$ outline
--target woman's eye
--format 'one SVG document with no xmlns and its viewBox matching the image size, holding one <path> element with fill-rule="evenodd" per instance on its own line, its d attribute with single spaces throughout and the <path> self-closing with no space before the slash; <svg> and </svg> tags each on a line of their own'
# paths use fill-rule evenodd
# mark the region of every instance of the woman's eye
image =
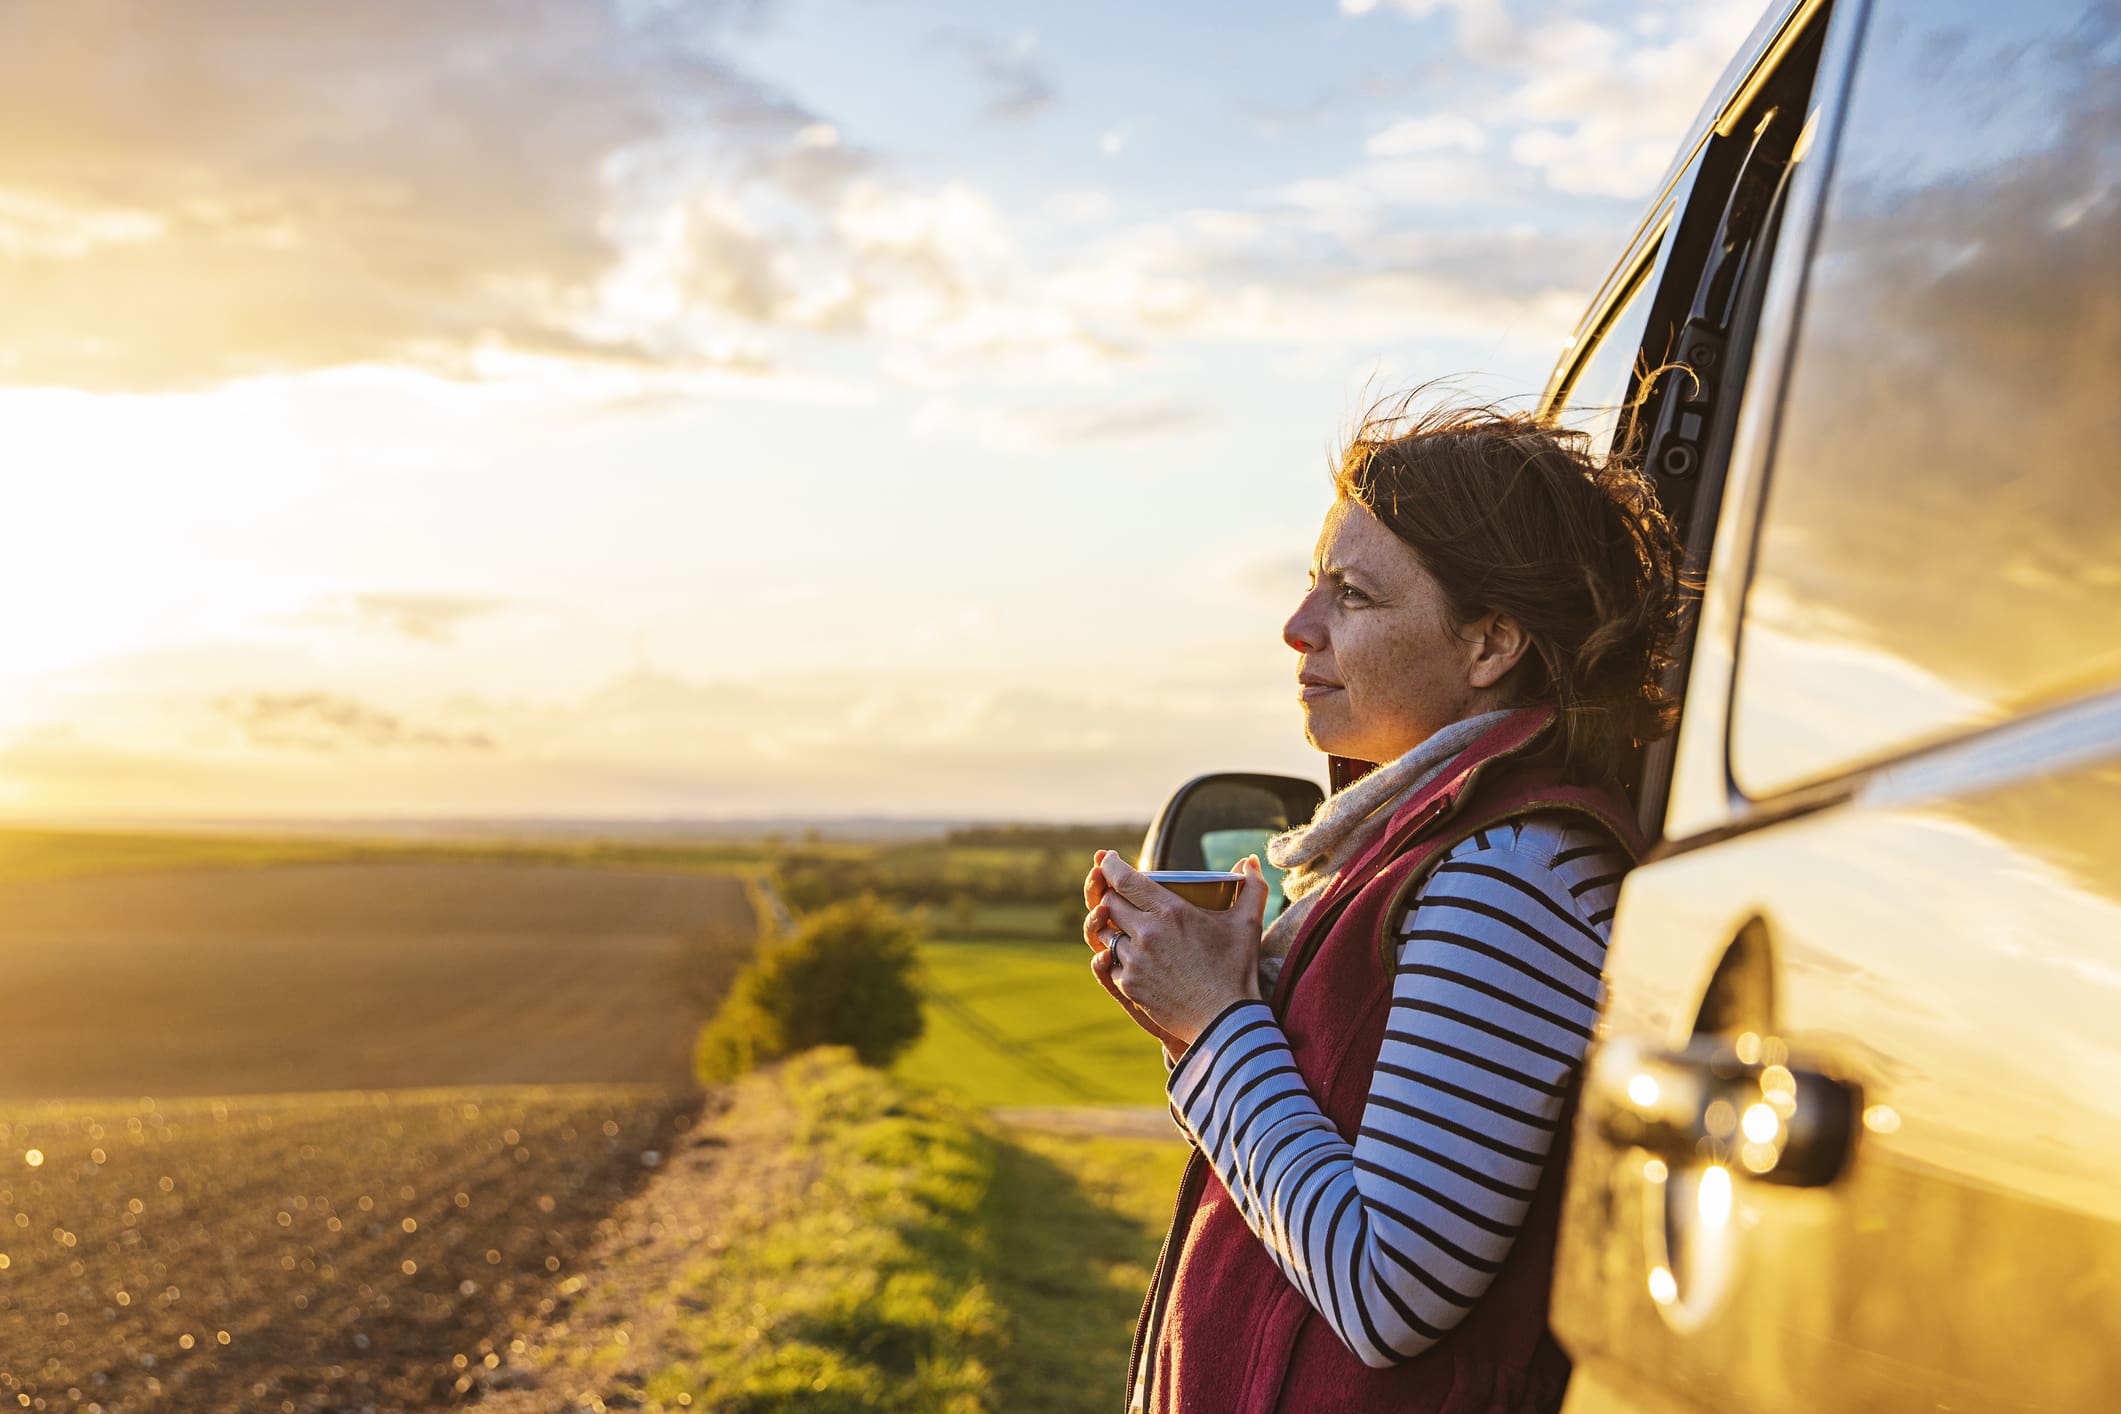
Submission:
<svg viewBox="0 0 2121 1414">
<path fill-rule="evenodd" d="M 1338 597 L 1344 602 L 1354 603 L 1367 602 L 1369 597 L 1360 589 L 1350 584 L 1343 584 L 1338 591 Z"/>
</svg>

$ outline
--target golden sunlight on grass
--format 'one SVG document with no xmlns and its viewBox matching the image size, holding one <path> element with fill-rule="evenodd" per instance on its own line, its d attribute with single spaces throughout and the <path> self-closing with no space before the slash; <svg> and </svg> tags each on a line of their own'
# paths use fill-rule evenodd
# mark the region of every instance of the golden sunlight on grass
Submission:
<svg viewBox="0 0 2121 1414">
<path fill-rule="evenodd" d="M 1171 1141 L 1099 1140 L 1003 1132 L 935 1095 L 907 1089 L 828 1051 L 749 1077 L 670 1154 L 664 1179 L 632 1200 L 608 1226 L 603 1251 L 556 1320 L 530 1338 L 520 1374 L 500 1383 L 494 1408 L 514 1414 L 550 1407 L 553 1398 L 656 1410 L 986 1410 L 1060 1414 L 1109 1408 L 1121 1383 L 1133 1317 L 1185 1150 Z"/>
</svg>

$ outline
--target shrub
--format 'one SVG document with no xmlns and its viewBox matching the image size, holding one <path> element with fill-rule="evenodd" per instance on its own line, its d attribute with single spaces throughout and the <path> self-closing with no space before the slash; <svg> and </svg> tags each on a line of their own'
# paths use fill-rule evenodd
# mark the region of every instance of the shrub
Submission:
<svg viewBox="0 0 2121 1414">
<path fill-rule="evenodd" d="M 917 930 L 912 921 L 874 898 L 866 897 L 825 908 L 805 918 L 788 938 L 767 940 L 759 956 L 738 974 L 721 1008 L 700 1034 L 695 1066 L 703 1082 L 729 1080 L 765 1063 L 820 1045 L 849 1046 L 864 1064 L 884 1067 L 922 1034 L 922 1005 L 918 977 Z"/>
<path fill-rule="evenodd" d="M 799 913 L 809 913 L 827 906 L 840 893 L 837 884 L 823 869 L 814 866 L 788 869 L 783 875 L 780 892 L 787 905 Z"/>
</svg>

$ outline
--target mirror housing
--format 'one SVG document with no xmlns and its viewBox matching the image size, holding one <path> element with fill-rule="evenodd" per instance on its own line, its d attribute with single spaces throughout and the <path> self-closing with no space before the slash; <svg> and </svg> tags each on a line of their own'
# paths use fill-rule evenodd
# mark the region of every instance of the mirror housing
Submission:
<svg viewBox="0 0 2121 1414">
<path fill-rule="evenodd" d="M 1191 779 L 1172 794 L 1151 823 L 1140 851 L 1140 869 L 1222 869 L 1231 864 L 1210 862 L 1206 836 L 1232 830 L 1262 830 L 1271 835 L 1310 821 L 1325 795 L 1316 783 L 1300 778 L 1259 773 L 1212 773 Z M 1235 857 L 1254 852 L 1249 846 Z"/>
<path fill-rule="evenodd" d="M 1248 854 L 1259 854 L 1272 891 L 1267 911 L 1270 919 L 1281 907 L 1280 870 L 1265 862 L 1265 844 L 1270 837 L 1311 820 L 1326 794 L 1315 782 L 1301 778 L 1259 773 L 1215 773 L 1194 778 L 1175 791 L 1155 817 L 1142 843 L 1140 869 L 1228 870 Z"/>
</svg>

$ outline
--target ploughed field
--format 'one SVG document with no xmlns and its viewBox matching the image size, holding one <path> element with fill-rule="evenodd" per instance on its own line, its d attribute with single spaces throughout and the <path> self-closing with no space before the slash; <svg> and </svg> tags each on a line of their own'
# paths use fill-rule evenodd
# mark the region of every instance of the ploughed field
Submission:
<svg viewBox="0 0 2121 1414">
<path fill-rule="evenodd" d="M 728 877 L 559 866 L 411 862 L 194 871 L 49 880 L 0 887 L 0 1097 L 217 1095 L 470 1084 L 607 1082 L 687 1085 L 692 1034 L 748 950 L 755 925 L 740 881 Z"/>
<path fill-rule="evenodd" d="M 697 1112 L 688 1061 L 693 1034 L 751 948 L 756 926 L 741 882 L 726 877 L 537 865 L 396 862 L 73 878 L 0 887 L 0 1408 L 136 1410 L 412 1409 L 465 1401 L 510 1382 L 515 1342 L 565 1311 L 577 1271 L 615 1205 L 647 1178 Z"/>
</svg>

